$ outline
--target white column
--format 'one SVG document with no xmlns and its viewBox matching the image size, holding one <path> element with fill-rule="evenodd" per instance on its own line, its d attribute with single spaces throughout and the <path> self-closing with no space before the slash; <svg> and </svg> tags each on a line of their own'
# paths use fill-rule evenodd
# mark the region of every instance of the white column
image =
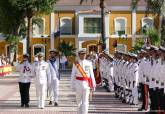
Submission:
<svg viewBox="0 0 165 114">
<path fill-rule="evenodd" d="M 108 50 L 108 55 L 109 53 L 109 36 L 110 36 L 109 32 L 110 28 L 110 24 L 109 19 L 110 21 L 109 17 L 110 19 L 110 14 L 107 14 L 105 17 L 105 29 L 106 43 L 106 50 Z"/>
<path fill-rule="evenodd" d="M 132 11 L 132 46 L 136 45 L 135 44 L 136 38 L 136 9 L 135 9 L 133 10 Z"/>
<path fill-rule="evenodd" d="M 74 23 L 75 27 L 75 45 L 78 51 L 79 47 L 79 40 L 78 36 L 79 32 L 79 16 L 78 18 L 79 14 L 78 16 L 78 11 L 76 11 L 75 16 L 75 23 L 74 21 L 75 25 Z"/>
<path fill-rule="evenodd" d="M 51 13 L 50 22 L 50 33 L 51 31 L 50 35 L 51 35 L 50 41 L 51 49 L 54 49 L 54 39 L 55 25 L 55 17 L 54 12 Z"/>
</svg>

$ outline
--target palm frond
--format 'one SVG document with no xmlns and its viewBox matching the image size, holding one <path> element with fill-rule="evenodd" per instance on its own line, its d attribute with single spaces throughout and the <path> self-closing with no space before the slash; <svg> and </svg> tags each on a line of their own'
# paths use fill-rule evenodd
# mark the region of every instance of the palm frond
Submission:
<svg viewBox="0 0 165 114">
<path fill-rule="evenodd" d="M 40 25 L 44 22 L 43 21 L 40 17 L 33 17 L 32 20 L 32 25 L 36 24 L 37 25 L 40 27 L 42 26 Z"/>
<path fill-rule="evenodd" d="M 75 56 L 75 53 L 76 49 L 73 44 L 70 43 L 72 42 L 66 42 L 63 40 L 60 44 L 59 49 L 62 53 L 63 54 L 66 56 Z"/>
</svg>

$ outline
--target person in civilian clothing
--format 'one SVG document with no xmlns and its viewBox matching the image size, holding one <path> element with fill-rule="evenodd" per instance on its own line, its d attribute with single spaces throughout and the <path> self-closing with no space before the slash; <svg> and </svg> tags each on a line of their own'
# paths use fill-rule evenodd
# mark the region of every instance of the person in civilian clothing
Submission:
<svg viewBox="0 0 165 114">
<path fill-rule="evenodd" d="M 19 83 L 19 87 L 21 99 L 21 107 L 29 107 L 29 99 L 30 101 L 29 96 L 29 92 L 30 86 L 32 75 L 32 67 L 28 60 L 29 55 L 28 54 L 24 54 L 26 55 L 23 55 L 23 62 L 16 67 L 16 70 L 20 72 L 19 82 L 17 83 Z"/>
</svg>

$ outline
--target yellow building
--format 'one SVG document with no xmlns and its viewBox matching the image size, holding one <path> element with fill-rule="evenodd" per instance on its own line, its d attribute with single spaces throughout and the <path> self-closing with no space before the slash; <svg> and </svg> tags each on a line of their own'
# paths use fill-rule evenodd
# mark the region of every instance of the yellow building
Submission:
<svg viewBox="0 0 165 114">
<path fill-rule="evenodd" d="M 91 2 L 86 2 L 80 6 L 80 0 L 61 0 L 55 5 L 54 12 L 48 15 L 42 17 L 43 21 L 42 25 L 38 26 L 39 25 L 33 25 L 33 36 L 31 39 L 31 53 L 33 58 L 40 50 L 46 54 L 46 58 L 48 58 L 48 50 L 51 48 L 58 48 L 59 44 L 59 39 L 54 37 L 54 35 L 59 29 L 61 34 L 60 36 L 60 40 L 65 40 L 66 42 L 70 42 L 78 49 L 83 48 L 87 48 L 88 52 L 93 51 L 98 51 L 98 42 L 101 36 L 101 15 L 99 5 L 99 0 L 94 1 L 92 5 Z M 110 53 L 114 53 L 113 43 L 116 39 L 118 43 L 117 48 L 118 49 L 126 52 L 132 49 L 132 47 L 135 43 L 136 39 L 143 38 L 143 27 L 154 27 L 159 28 L 159 24 L 160 22 L 159 17 L 155 17 L 153 14 L 149 14 L 146 16 L 145 12 L 146 8 L 146 4 L 140 0 L 137 10 L 132 11 L 130 5 L 131 0 L 106 0 L 105 19 L 105 27 L 106 45 L 106 49 Z M 18 48 L 21 51 L 17 51 L 18 57 L 23 53 L 25 53 L 25 48 L 26 40 L 25 42 L 21 42 Z M 7 43 L 4 41 L 0 41 L 0 54 L 4 53 L 7 54 L 7 51 L 1 49 L 6 48 Z M 21 48 L 19 47 L 24 46 Z"/>
</svg>

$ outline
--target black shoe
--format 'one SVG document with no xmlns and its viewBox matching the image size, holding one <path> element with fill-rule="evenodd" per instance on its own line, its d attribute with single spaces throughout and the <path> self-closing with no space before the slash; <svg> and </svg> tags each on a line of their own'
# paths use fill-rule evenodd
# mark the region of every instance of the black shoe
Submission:
<svg viewBox="0 0 165 114">
<path fill-rule="evenodd" d="M 52 101 L 51 102 L 50 100 L 49 105 L 52 105 Z"/>
<path fill-rule="evenodd" d="M 29 107 L 29 104 L 26 104 L 25 107 Z"/>
<path fill-rule="evenodd" d="M 58 103 L 56 102 L 55 101 L 54 106 L 58 106 Z"/>
<path fill-rule="evenodd" d="M 143 111 L 144 109 L 143 108 L 139 108 L 138 111 Z"/>
<path fill-rule="evenodd" d="M 124 99 L 123 98 L 122 103 L 126 103 L 126 100 Z"/>
<path fill-rule="evenodd" d="M 24 104 L 21 104 L 21 107 L 24 107 Z"/>
</svg>

